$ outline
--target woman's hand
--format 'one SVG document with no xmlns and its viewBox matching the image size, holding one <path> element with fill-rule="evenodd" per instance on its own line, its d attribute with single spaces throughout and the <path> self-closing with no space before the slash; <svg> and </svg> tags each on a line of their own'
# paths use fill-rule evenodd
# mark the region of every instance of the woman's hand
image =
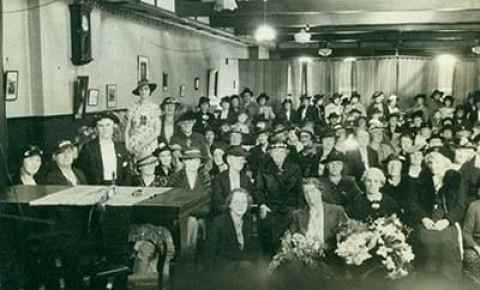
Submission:
<svg viewBox="0 0 480 290">
<path fill-rule="evenodd" d="M 427 230 L 434 230 L 435 226 L 435 223 L 429 218 L 423 218 L 422 221 L 422 223 Z"/>
<path fill-rule="evenodd" d="M 447 228 L 450 224 L 450 223 L 447 219 L 443 219 L 438 221 L 435 223 L 435 230 L 440 231 L 442 231 Z"/>
</svg>

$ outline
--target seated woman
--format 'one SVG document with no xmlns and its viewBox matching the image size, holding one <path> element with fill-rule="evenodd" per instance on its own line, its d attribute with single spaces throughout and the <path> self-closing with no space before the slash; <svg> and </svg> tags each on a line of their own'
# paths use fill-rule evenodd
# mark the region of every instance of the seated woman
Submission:
<svg viewBox="0 0 480 290">
<path fill-rule="evenodd" d="M 168 179 L 170 175 L 176 171 L 177 167 L 175 163 L 172 155 L 172 151 L 168 145 L 162 142 L 157 149 L 152 153 L 158 160 L 158 164 L 155 170 L 155 175 L 159 178 L 159 182 L 160 186 L 166 186 L 168 183 Z"/>
<path fill-rule="evenodd" d="M 388 176 L 385 184 L 381 190 L 384 194 L 390 196 L 396 201 L 400 208 L 400 218 L 405 221 L 404 215 L 405 216 L 408 205 L 408 182 L 406 178 L 401 173 L 405 170 L 402 168 L 404 160 L 397 155 L 391 155 L 386 161 L 387 174 Z"/>
<path fill-rule="evenodd" d="M 167 186 L 161 184 L 161 180 L 159 176 L 155 174 L 156 168 L 158 164 L 158 160 L 157 157 L 151 155 L 143 158 L 137 162 L 137 169 L 139 174 L 133 177 L 132 186 L 151 187 L 158 187 Z"/>
<path fill-rule="evenodd" d="M 388 217 L 396 213 L 397 217 L 400 213 L 400 209 L 396 201 L 388 195 L 383 194 L 380 190 L 386 183 L 386 178 L 384 174 L 380 169 L 372 167 L 366 170 L 361 180 L 363 181 L 366 190 L 365 194 L 356 196 L 348 212 L 349 216 L 352 218 L 363 221 L 374 220 L 381 217 Z"/>
<path fill-rule="evenodd" d="M 340 224 L 346 222 L 348 218 L 342 206 L 330 204 L 323 202 L 323 194 L 326 190 L 325 185 L 315 178 L 306 178 L 303 182 L 303 189 L 305 200 L 307 205 L 305 208 L 296 210 L 292 213 L 292 219 L 288 230 L 292 233 L 300 233 L 308 238 L 318 239 L 324 243 L 326 250 L 332 253 L 336 246 L 336 238 L 337 230 Z"/>
<path fill-rule="evenodd" d="M 73 167 L 74 155 L 74 145 L 71 141 L 67 140 L 62 140 L 57 143 L 54 149 L 53 158 L 55 163 L 49 171 L 46 176 L 45 180 L 45 184 L 50 185 L 67 185 L 74 186 L 83 184 L 87 184 L 85 175 L 82 171 L 78 169 Z"/>
<path fill-rule="evenodd" d="M 208 231 L 207 249 L 208 257 L 208 268 L 215 272 L 220 271 L 225 274 L 235 275 L 240 271 L 249 268 L 254 270 L 261 257 L 261 247 L 258 235 L 256 232 L 256 224 L 253 217 L 247 210 L 252 203 L 252 198 L 246 190 L 241 188 L 236 188 L 226 197 L 226 205 L 229 210 L 213 219 Z"/>
<path fill-rule="evenodd" d="M 463 218 L 465 202 L 460 190 L 461 178 L 459 173 L 450 169 L 451 161 L 439 152 L 430 152 L 425 157 L 426 169 L 420 175 L 415 187 L 408 189 L 411 194 L 410 203 L 410 211 L 413 219 L 416 223 L 416 254 L 417 268 L 422 273 L 430 275 L 434 274 L 435 279 L 444 278 L 451 288 L 456 287 L 461 277 L 462 264 L 459 240 L 459 227 L 457 223 Z"/>
<path fill-rule="evenodd" d="M 37 174 L 42 164 L 42 160 L 43 152 L 38 146 L 28 145 L 23 151 L 21 165 L 18 175 L 13 180 L 14 184 L 29 185 L 37 185 L 38 183 Z"/>
</svg>

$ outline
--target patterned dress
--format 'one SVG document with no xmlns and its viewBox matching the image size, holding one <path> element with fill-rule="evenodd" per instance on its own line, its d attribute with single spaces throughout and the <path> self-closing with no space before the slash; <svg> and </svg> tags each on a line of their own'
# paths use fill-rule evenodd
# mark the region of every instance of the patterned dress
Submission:
<svg viewBox="0 0 480 290">
<path fill-rule="evenodd" d="M 158 138 L 159 132 L 157 132 L 157 128 L 161 128 L 161 122 L 160 118 L 161 112 L 159 106 L 149 101 L 142 103 L 136 103 L 134 107 L 128 112 L 128 120 L 130 127 L 128 134 L 127 143 L 126 145 L 128 150 L 133 154 L 137 160 L 149 155 L 158 147 Z"/>
</svg>

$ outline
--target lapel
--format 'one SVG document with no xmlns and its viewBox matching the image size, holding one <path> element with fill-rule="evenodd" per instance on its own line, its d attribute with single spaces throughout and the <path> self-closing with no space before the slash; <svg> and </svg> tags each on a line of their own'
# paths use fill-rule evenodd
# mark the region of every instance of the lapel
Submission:
<svg viewBox="0 0 480 290">
<path fill-rule="evenodd" d="M 222 179 L 223 186 L 225 191 L 223 192 L 231 192 L 231 186 L 229 176 L 229 169 L 228 169 L 223 172 L 224 176 Z"/>
<path fill-rule="evenodd" d="M 117 168 L 116 172 L 117 176 L 116 178 L 118 178 L 118 176 L 121 171 L 123 158 L 122 153 L 123 155 L 123 150 L 121 150 L 121 146 L 120 143 L 113 141 L 114 145 L 115 154 L 117 162 Z"/>
<path fill-rule="evenodd" d="M 100 145 L 100 140 L 97 138 L 95 141 L 94 146 L 92 146 L 93 155 L 95 164 L 96 166 L 99 170 L 101 174 L 102 177 L 103 175 L 103 162 Z"/>
<path fill-rule="evenodd" d="M 233 237 L 233 240 L 235 240 L 237 249 L 240 250 L 240 245 L 238 241 L 236 232 L 234 224 L 230 211 L 227 211 L 227 221 L 228 225 L 227 230 L 227 237 Z M 242 233 L 244 233 L 245 226 L 245 222 L 243 222 L 242 227 Z M 244 236 L 244 244 L 245 242 L 245 234 Z M 245 244 L 244 247 L 245 249 Z"/>
</svg>

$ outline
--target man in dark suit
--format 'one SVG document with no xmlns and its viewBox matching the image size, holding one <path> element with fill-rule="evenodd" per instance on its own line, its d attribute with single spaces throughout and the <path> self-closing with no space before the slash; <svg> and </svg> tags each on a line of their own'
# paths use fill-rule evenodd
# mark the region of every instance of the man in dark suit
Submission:
<svg viewBox="0 0 480 290">
<path fill-rule="evenodd" d="M 196 117 L 196 121 L 194 126 L 192 130 L 201 134 L 204 134 L 206 129 L 209 127 L 213 126 L 215 122 L 215 118 L 214 116 L 210 111 L 210 101 L 208 97 L 202 96 L 203 97 L 200 97 L 198 108 L 199 106 L 199 111 L 195 113 Z"/>
<path fill-rule="evenodd" d="M 195 113 L 188 111 L 178 119 L 177 123 L 180 130 L 177 130 L 171 139 L 170 144 L 175 145 L 173 144 L 179 145 L 183 148 L 187 149 L 193 147 L 200 149 L 203 156 L 208 159 L 209 154 L 208 149 L 208 145 L 205 137 L 201 134 L 193 131 L 193 126 L 195 125 L 196 119 Z"/>
<path fill-rule="evenodd" d="M 461 188 L 462 192 L 466 199 L 466 206 L 478 198 L 477 193 L 480 182 L 480 135 L 477 135 L 473 140 L 473 145 L 476 149 L 476 153 L 473 158 L 463 164 L 459 171 L 461 175 L 462 184 Z"/>
<path fill-rule="evenodd" d="M 311 96 L 303 95 L 300 97 L 301 103 L 300 107 L 297 110 L 297 120 L 299 124 L 304 124 L 307 122 L 315 122 L 316 118 L 316 111 L 315 107 L 311 104 Z"/>
<path fill-rule="evenodd" d="M 357 179 L 359 182 L 365 170 L 371 167 L 375 167 L 380 168 L 380 164 L 378 154 L 378 152 L 369 146 L 370 140 L 370 135 L 366 130 L 360 129 L 356 131 L 356 140 L 358 144 L 358 148 L 346 152 L 346 162 L 348 165 L 349 173 Z"/>
<path fill-rule="evenodd" d="M 291 98 L 286 98 L 282 103 L 282 108 L 277 116 L 277 121 L 280 122 L 288 124 L 293 124 L 297 123 L 297 111 L 293 109 L 293 102 Z"/>
<path fill-rule="evenodd" d="M 223 213 L 227 207 L 225 203 L 226 198 L 235 188 L 242 188 L 248 191 L 250 195 L 254 196 L 254 187 L 252 182 L 243 170 L 246 163 L 246 159 L 248 152 L 240 146 L 231 146 L 226 154 L 226 161 L 229 166 L 229 169 L 218 174 L 212 181 L 212 209 L 211 211 L 212 215 L 217 215 Z"/>
<path fill-rule="evenodd" d="M 91 185 L 110 185 L 114 183 L 122 185 L 129 185 L 129 154 L 124 144 L 113 140 L 113 132 L 119 121 L 118 117 L 113 112 L 106 112 L 98 115 L 95 120 L 97 134 L 97 138 L 87 143 L 83 148 L 79 155 L 78 161 L 79 167 L 86 175 L 87 183 Z"/>
</svg>

